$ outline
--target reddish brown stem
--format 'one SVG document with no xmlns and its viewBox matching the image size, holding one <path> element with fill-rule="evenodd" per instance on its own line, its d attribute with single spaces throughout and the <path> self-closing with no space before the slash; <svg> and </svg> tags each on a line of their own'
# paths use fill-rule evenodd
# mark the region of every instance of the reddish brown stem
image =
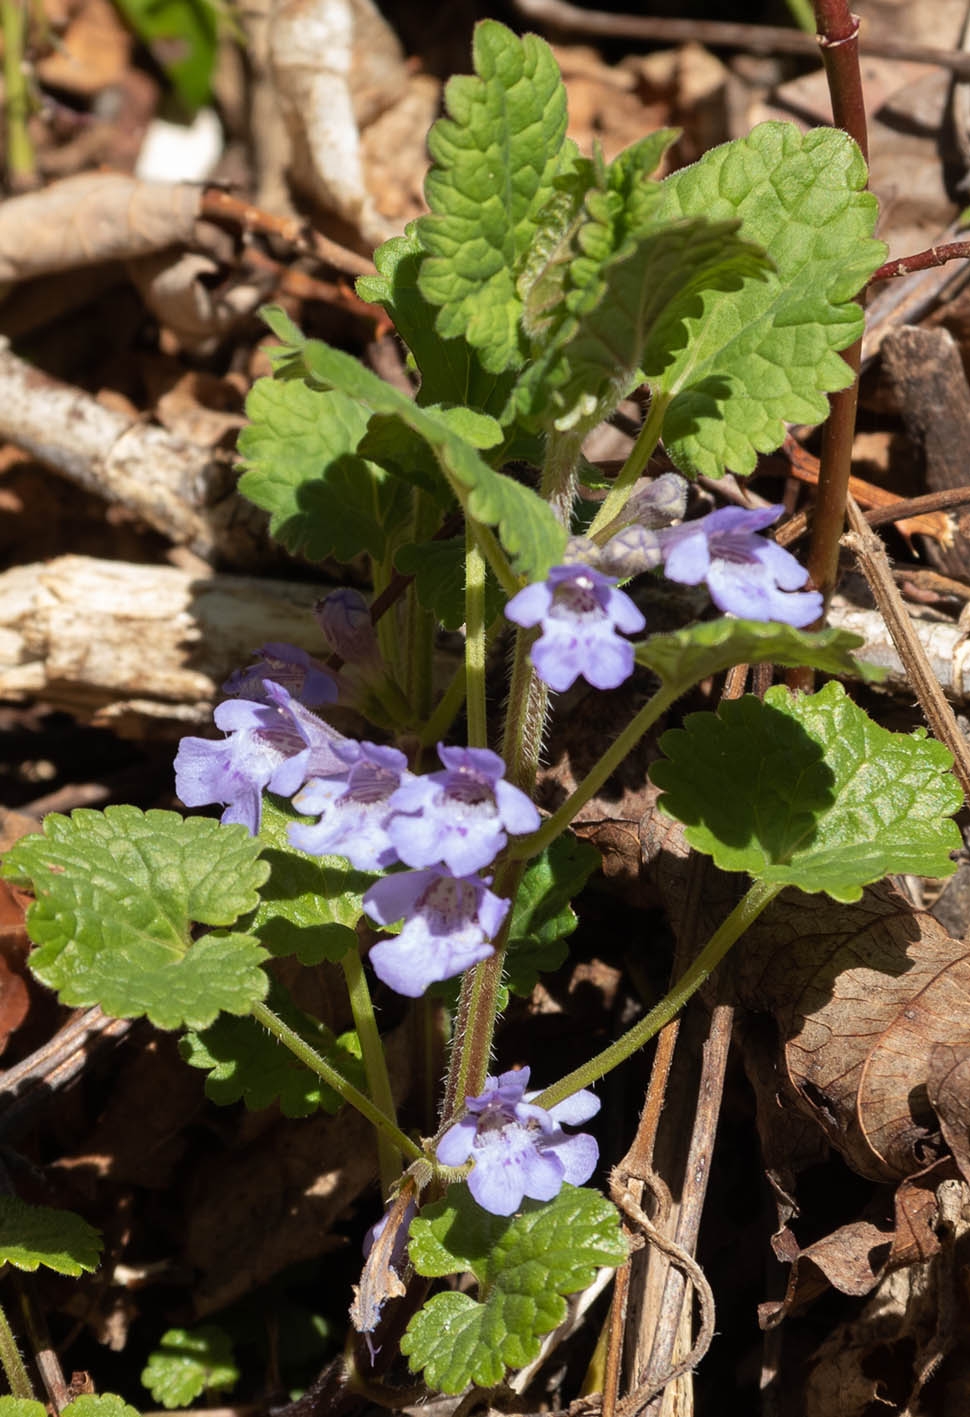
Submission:
<svg viewBox="0 0 970 1417">
<path fill-rule="evenodd" d="M 869 285 L 892 278 L 904 276 L 943 265 L 952 260 L 970 258 L 970 240 L 953 242 L 931 247 L 906 257 L 888 262 L 878 268 L 869 278 Z"/>
</svg>

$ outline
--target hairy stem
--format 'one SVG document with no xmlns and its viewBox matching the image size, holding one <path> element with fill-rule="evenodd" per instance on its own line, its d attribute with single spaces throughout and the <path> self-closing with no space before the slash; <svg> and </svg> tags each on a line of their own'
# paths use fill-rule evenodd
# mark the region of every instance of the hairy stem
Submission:
<svg viewBox="0 0 970 1417">
<path fill-rule="evenodd" d="M 0 1305 L 0 1358 L 11 1394 L 15 1398 L 31 1400 L 35 1396 L 30 1379 L 4 1310 Z"/>
<path fill-rule="evenodd" d="M 35 156 L 27 125 L 30 104 L 24 60 L 24 43 L 26 27 L 26 0 L 0 0 L 0 25 L 4 40 L 3 71 L 5 98 L 7 174 L 12 187 L 15 191 L 27 185 L 35 173 Z"/>
<path fill-rule="evenodd" d="M 465 643 L 467 714 L 467 740 L 470 747 L 482 748 L 487 746 L 486 689 L 485 682 L 486 628 L 484 624 L 486 561 L 468 525 L 466 529 Z"/>
</svg>

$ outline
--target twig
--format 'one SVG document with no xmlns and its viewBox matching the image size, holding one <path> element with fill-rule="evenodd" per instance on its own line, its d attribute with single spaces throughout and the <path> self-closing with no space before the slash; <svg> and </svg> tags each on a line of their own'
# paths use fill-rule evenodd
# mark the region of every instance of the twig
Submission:
<svg viewBox="0 0 970 1417">
<path fill-rule="evenodd" d="M 206 216 L 230 221 L 244 229 L 278 237 L 298 251 L 312 255 L 335 269 L 352 276 L 375 274 L 375 268 L 372 261 L 325 236 L 298 218 L 277 216 L 236 197 L 221 188 L 207 188 L 202 197 L 201 211 Z"/>
<path fill-rule="evenodd" d="M 911 274 L 943 265 L 952 260 L 970 258 L 970 241 L 964 240 L 931 247 L 908 256 L 887 262 L 878 268 L 869 278 L 869 285 L 882 281 Z"/>
<path fill-rule="evenodd" d="M 48 1042 L 20 1063 L 0 1073 L 0 1137 L 8 1136 L 14 1128 L 76 1077 L 86 1065 L 94 1048 L 104 1042 L 117 1041 L 127 1033 L 132 1025 L 130 1020 L 109 1018 L 97 1005 L 72 1017 Z"/>
<path fill-rule="evenodd" d="M 762 53 L 818 54 L 814 36 L 797 29 L 763 25 L 641 16 L 589 10 L 562 0 L 515 0 L 516 8 L 530 20 L 580 32 L 647 40 L 670 44 L 696 42 L 712 48 L 730 48 Z M 912 44 L 906 40 L 880 36 L 863 42 L 862 48 L 867 55 L 901 59 L 938 66 L 960 75 L 970 75 L 970 55 L 930 46 Z"/>
<path fill-rule="evenodd" d="M 848 507 L 852 530 L 843 537 L 843 543 L 853 552 L 868 583 L 917 696 L 922 710 L 935 736 L 948 747 L 954 758 L 954 770 L 966 797 L 970 801 L 970 751 L 907 613 L 895 582 L 883 544 L 871 531 L 855 501 L 849 496 Z"/>
<path fill-rule="evenodd" d="M 717 1005 L 713 1011 L 702 1055 L 702 1070 L 697 1107 L 687 1160 L 684 1189 L 673 1243 L 684 1254 L 691 1256 L 696 1245 L 706 1193 L 733 1025 L 734 1009 L 727 1005 Z M 686 1289 L 686 1275 L 691 1278 L 700 1299 L 702 1294 L 693 1272 L 684 1265 L 669 1268 L 665 1280 L 653 1347 L 645 1376 L 645 1383 L 656 1382 L 671 1366 Z"/>
</svg>

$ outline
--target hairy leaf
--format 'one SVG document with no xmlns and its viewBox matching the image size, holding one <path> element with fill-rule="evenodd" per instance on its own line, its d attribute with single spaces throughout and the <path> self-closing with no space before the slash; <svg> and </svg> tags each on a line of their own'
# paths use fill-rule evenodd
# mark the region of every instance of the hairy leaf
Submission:
<svg viewBox="0 0 970 1417">
<path fill-rule="evenodd" d="M 480 1299 L 454 1292 L 435 1295 L 411 1321 L 400 1345 L 414 1371 L 422 1370 L 429 1385 L 440 1392 L 458 1393 L 470 1382 L 486 1388 L 500 1383 L 507 1368 L 523 1366 L 538 1354 L 542 1336 L 561 1323 L 566 1313 L 565 1296 L 589 1285 L 599 1266 L 621 1264 L 628 1255 L 614 1206 L 596 1191 L 566 1185 L 552 1202 L 525 1201 L 515 1217 L 494 1217 L 476 1205 L 464 1185 L 450 1187 L 446 1199 L 424 1208 L 411 1225 L 409 1255 L 419 1274 L 437 1277 L 470 1269 L 480 1281 Z"/>
<path fill-rule="evenodd" d="M 769 690 L 763 703 L 753 696 L 722 703 L 717 713 L 689 714 L 683 728 L 665 733 L 659 743 L 667 758 L 651 767 L 651 778 L 663 792 L 659 806 L 685 824 L 687 841 L 727 871 L 745 871 L 768 884 L 795 885 L 805 891 L 824 891 L 841 901 L 858 901 L 863 886 L 893 872 L 945 877 L 956 869 L 949 855 L 961 846 L 960 832 L 951 818 L 962 803 L 962 793 L 950 770 L 953 760 L 946 748 L 918 731 L 910 735 L 889 732 L 872 721 L 834 680 L 815 695 L 792 698 L 782 685 Z"/>
<path fill-rule="evenodd" d="M 643 356 L 643 370 L 655 394 L 671 398 L 662 429 L 666 449 L 679 467 L 694 474 L 751 473 L 759 453 L 771 451 L 783 442 L 785 422 L 816 424 L 828 416 L 826 393 L 846 387 L 853 376 L 838 354 L 862 334 L 863 312 L 852 299 L 885 256 L 885 244 L 871 238 L 877 215 L 876 199 L 865 190 L 866 167 L 858 148 L 842 130 L 826 127 L 803 134 L 791 124 L 768 121 L 746 136 L 711 150 L 697 163 L 665 178 L 658 220 L 741 221 L 740 235 L 764 247 L 776 269 L 747 277 L 737 291 L 709 289 L 692 293 L 688 301 L 672 303 L 652 329 Z"/>
<path fill-rule="evenodd" d="M 851 651 L 864 643 L 862 637 L 835 628 L 811 633 L 776 623 L 721 618 L 696 624 L 671 634 L 654 636 L 636 647 L 636 662 L 655 671 L 670 688 L 682 692 L 707 677 L 738 664 L 767 662 L 786 667 L 807 666 L 832 675 L 847 675 L 878 682 L 886 674 L 882 668 L 856 659 Z"/>
<path fill-rule="evenodd" d="M 79 808 L 68 818 L 54 813 L 45 818 L 43 834 L 22 838 L 7 856 L 3 870 L 7 877 L 32 886 L 36 899 L 27 916 L 28 931 L 39 947 L 31 957 L 31 969 L 69 1005 L 98 1005 L 117 1018 L 146 1015 L 158 1028 L 206 1027 L 220 1010 L 242 1014 L 266 994 L 267 978 L 260 964 L 267 954 L 251 936 L 214 931 L 193 939 L 194 925 L 228 926 L 255 907 L 269 868 L 257 859 L 261 846 L 240 825 L 224 826 L 208 818 L 183 818 L 175 813 L 112 805 L 102 812 Z"/>
<path fill-rule="evenodd" d="M 296 332 L 300 342 L 292 346 L 301 356 L 306 374 L 321 386 L 336 388 L 378 414 L 390 415 L 420 436 L 431 449 L 444 476 L 470 516 L 487 526 L 497 526 L 503 545 L 509 553 L 516 571 L 530 579 L 540 579 L 561 559 L 566 534 L 549 506 L 533 490 L 490 468 L 467 437 L 473 434 L 477 443 L 493 421 L 457 409 L 445 414 L 423 409 L 351 357 L 320 342 L 303 340 Z M 289 328 L 276 319 L 277 312 L 270 310 L 263 313 L 274 330 Z"/>
<path fill-rule="evenodd" d="M 662 325 L 672 352 L 684 345 L 683 313 L 696 308 L 703 291 L 738 291 L 744 280 L 757 281 L 770 263 L 761 248 L 738 235 L 738 220 L 711 221 L 701 214 L 680 221 L 663 216 L 663 188 L 648 178 L 676 133 L 665 129 L 622 153 L 608 169 L 587 165 L 589 184 L 574 218 L 563 213 L 565 226 L 551 258 L 530 291 L 525 322 L 534 339 L 534 360 L 521 376 L 513 398 L 520 414 L 550 427 L 587 431 L 609 414 L 623 396 L 641 380 L 640 368 L 647 344 L 657 346 L 656 330 Z"/>
<path fill-rule="evenodd" d="M 407 517 L 408 499 L 399 481 L 356 453 L 368 425 L 368 410 L 341 392 L 311 389 L 301 380 L 264 378 L 256 382 L 245 404 L 250 423 L 239 435 L 238 448 L 245 468 L 238 489 L 258 506 L 270 512 L 270 532 L 290 551 L 318 561 L 331 555 L 348 562 L 363 549 L 379 560 L 386 554 L 388 540 Z"/>
<path fill-rule="evenodd" d="M 418 238 L 428 254 L 417 275 L 423 297 L 439 308 L 435 330 L 444 339 L 463 337 L 479 354 L 485 370 L 499 372 L 522 363 L 524 351 L 519 322 L 522 306 L 515 282 L 532 242 L 541 210 L 553 195 L 555 176 L 572 152 L 564 147 L 567 97 L 559 70 L 548 44 L 532 33 L 519 38 L 496 21 L 484 20 L 476 26 L 473 47 L 475 75 L 451 78 L 444 94 L 448 115 L 433 126 L 428 141 L 433 164 L 425 185 L 430 214 L 417 222 Z"/>
<path fill-rule="evenodd" d="M 231 1340 L 225 1330 L 215 1325 L 205 1325 L 192 1330 L 172 1329 L 163 1334 L 160 1347 L 151 1352 L 140 1379 L 155 1400 L 167 1408 L 184 1408 L 204 1392 L 232 1389 L 240 1377 L 234 1358 Z"/>
<path fill-rule="evenodd" d="M 32 1272 L 42 1266 L 58 1273 L 75 1277 L 97 1269 L 102 1248 L 100 1232 L 78 1215 L 70 1211 L 28 1204 L 15 1195 L 0 1195 L 0 1260 L 22 1270 Z"/>
</svg>

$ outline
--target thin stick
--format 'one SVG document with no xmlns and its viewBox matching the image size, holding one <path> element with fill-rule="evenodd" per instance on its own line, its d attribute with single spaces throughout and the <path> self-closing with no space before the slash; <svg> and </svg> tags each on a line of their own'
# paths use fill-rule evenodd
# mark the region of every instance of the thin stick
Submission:
<svg viewBox="0 0 970 1417">
<path fill-rule="evenodd" d="M 807 56 L 817 52 L 815 37 L 795 28 L 737 23 L 640 16 L 591 10 L 559 0 L 515 0 L 516 8 L 530 20 L 580 32 L 626 37 L 671 44 L 694 42 L 713 48 L 734 48 L 759 53 L 789 53 Z M 906 40 L 875 36 L 862 45 L 866 54 L 935 65 L 959 75 L 970 75 L 970 55 L 930 46 L 912 44 Z"/>
<path fill-rule="evenodd" d="M 869 278 L 869 285 L 890 279 L 904 276 L 943 265 L 952 260 L 970 258 L 970 241 L 965 240 L 930 247 L 908 256 L 887 262 L 878 268 Z"/>
<path fill-rule="evenodd" d="M 873 534 L 855 501 L 850 496 L 848 506 L 852 530 L 843 539 L 843 543 L 853 552 L 873 594 L 932 732 L 953 754 L 955 772 L 966 797 L 970 801 L 970 751 L 930 664 L 928 657 L 912 625 L 895 582 L 886 552 L 880 540 Z"/>
</svg>

